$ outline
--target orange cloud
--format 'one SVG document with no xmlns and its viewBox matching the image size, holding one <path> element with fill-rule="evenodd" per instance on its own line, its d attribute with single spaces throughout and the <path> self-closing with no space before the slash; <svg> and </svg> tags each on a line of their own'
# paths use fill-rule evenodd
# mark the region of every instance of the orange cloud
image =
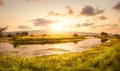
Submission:
<svg viewBox="0 0 120 71">
<path fill-rule="evenodd" d="M 51 24 L 58 21 L 49 20 L 42 18 L 37 18 L 33 20 L 30 20 L 33 22 L 34 26 L 48 26 L 46 25 Z"/>
<path fill-rule="evenodd" d="M 66 9 L 67 13 L 58 13 L 53 11 L 49 11 L 48 14 L 50 16 L 64 16 L 75 15 L 75 13 L 73 9 L 69 6 L 67 6 L 69 5 L 65 6 L 65 11 Z"/>
<path fill-rule="evenodd" d="M 3 0 L 0 0 L 0 6 L 3 6 L 4 4 Z"/>
<path fill-rule="evenodd" d="M 65 6 L 66 11 L 67 9 L 67 14 L 74 14 L 74 10 L 69 6 L 67 6 L 69 5 Z"/>
<path fill-rule="evenodd" d="M 106 20 L 108 18 L 106 17 L 102 15 L 103 16 L 99 16 L 94 19 L 95 20 Z"/>
<path fill-rule="evenodd" d="M 114 7 L 113 5 L 113 9 L 119 11 L 120 11 L 120 2 L 118 2 Z"/>
<path fill-rule="evenodd" d="M 28 26 L 25 26 L 21 25 L 17 27 L 20 29 L 32 29 Z"/>
<path fill-rule="evenodd" d="M 81 13 L 79 14 L 87 16 L 92 16 L 97 15 L 103 13 L 103 10 L 95 9 L 91 6 L 85 6 L 84 8 L 83 6 Z"/>
<path fill-rule="evenodd" d="M 56 13 L 52 11 L 49 11 L 48 14 L 50 16 L 55 15 L 56 16 L 60 16 L 61 14 L 60 13 Z"/>
<path fill-rule="evenodd" d="M 25 0 L 28 2 L 36 2 L 41 0 Z"/>
</svg>

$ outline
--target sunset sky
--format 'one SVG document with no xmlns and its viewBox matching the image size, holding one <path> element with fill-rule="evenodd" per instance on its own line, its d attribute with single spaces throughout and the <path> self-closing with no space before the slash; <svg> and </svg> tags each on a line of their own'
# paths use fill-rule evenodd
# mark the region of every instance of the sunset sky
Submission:
<svg viewBox="0 0 120 71">
<path fill-rule="evenodd" d="M 15 31 L 34 30 L 49 30 L 47 31 L 55 30 L 59 32 L 60 31 L 85 32 L 94 32 L 99 33 L 104 31 L 105 32 L 116 34 L 120 34 L 120 0 L 0 0 L 0 25 L 1 27 L 5 26 L 9 26 L 10 27 L 6 30 L 9 31 Z"/>
</svg>

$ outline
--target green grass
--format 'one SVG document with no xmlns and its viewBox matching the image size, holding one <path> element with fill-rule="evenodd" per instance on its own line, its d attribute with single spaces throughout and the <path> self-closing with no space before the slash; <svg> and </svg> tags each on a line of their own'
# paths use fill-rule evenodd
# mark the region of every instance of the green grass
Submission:
<svg viewBox="0 0 120 71">
<path fill-rule="evenodd" d="M 104 44 L 96 46 L 90 49 L 86 49 L 88 50 L 81 52 L 83 53 L 73 53 L 57 55 L 53 55 L 38 57 L 22 57 L 6 56 L 0 56 L 0 71 L 120 71 L 120 67 L 119 69 L 120 63 L 120 40 L 114 39 L 110 39 L 113 41 L 109 42 L 105 42 Z"/>
</svg>

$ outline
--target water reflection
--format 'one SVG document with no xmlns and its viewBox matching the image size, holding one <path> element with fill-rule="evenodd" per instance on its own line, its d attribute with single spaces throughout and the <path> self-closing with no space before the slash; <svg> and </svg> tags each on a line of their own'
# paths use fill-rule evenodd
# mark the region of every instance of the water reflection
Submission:
<svg viewBox="0 0 120 71">
<path fill-rule="evenodd" d="M 45 45 L 41 44 L 34 44 L 20 45 L 16 44 L 4 43 L 0 43 L 0 54 L 2 54 L 1 52 L 5 51 L 4 54 L 4 55 L 8 55 L 23 56 L 41 56 L 46 55 L 57 54 L 61 54 L 71 52 L 80 52 L 86 49 L 87 48 L 88 48 L 95 45 L 101 44 L 101 40 L 97 38 L 89 38 L 87 39 L 82 41 L 76 42 L 63 43 L 49 44 L 43 44 Z"/>
<path fill-rule="evenodd" d="M 44 44 L 46 43 L 42 44 L 44 43 L 36 44 L 22 44 L 16 43 L 12 43 L 13 47 L 15 48 L 19 48 L 19 46 L 24 45 L 40 45 L 53 44 L 63 44 L 61 43 L 48 43 Z M 72 43 L 76 44 L 80 41 L 74 41 Z M 69 42 L 62 42 L 65 43 L 71 43 Z"/>
<path fill-rule="evenodd" d="M 19 48 L 20 44 L 16 44 L 14 43 L 12 44 L 14 48 L 18 48 L 17 47 Z"/>
</svg>

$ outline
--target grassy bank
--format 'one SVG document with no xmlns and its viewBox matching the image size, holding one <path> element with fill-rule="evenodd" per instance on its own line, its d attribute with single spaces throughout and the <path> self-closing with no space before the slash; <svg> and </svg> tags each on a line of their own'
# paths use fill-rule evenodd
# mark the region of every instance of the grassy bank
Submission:
<svg viewBox="0 0 120 71">
<path fill-rule="evenodd" d="M 86 38 L 83 36 L 43 36 L 45 37 L 41 36 L 35 37 L 27 36 L 25 37 L 21 37 L 13 38 L 11 42 L 11 43 L 18 44 L 47 44 L 45 43 L 49 44 L 50 42 L 50 44 L 55 43 L 59 43 L 72 42 L 77 42 Z"/>
<path fill-rule="evenodd" d="M 120 67 L 119 69 L 120 63 L 120 40 L 116 39 L 111 39 L 111 42 L 106 42 L 102 45 L 96 46 L 81 53 L 73 53 L 58 55 L 54 55 L 38 57 L 22 57 L 6 56 L 0 56 L 0 71 L 120 71 Z"/>
</svg>

